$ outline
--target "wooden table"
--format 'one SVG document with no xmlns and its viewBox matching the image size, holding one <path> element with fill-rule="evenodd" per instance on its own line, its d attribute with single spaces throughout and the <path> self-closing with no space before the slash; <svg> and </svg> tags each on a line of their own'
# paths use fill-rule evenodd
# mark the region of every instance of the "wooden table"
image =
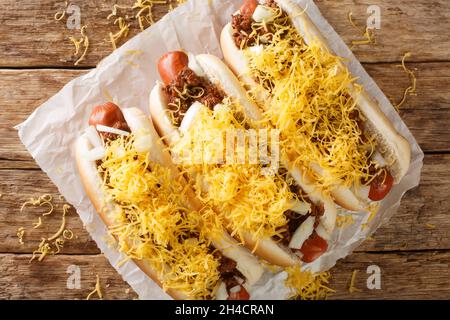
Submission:
<svg viewBox="0 0 450 320">
<path fill-rule="evenodd" d="M 360 35 L 348 22 L 347 15 L 350 9 L 359 24 L 364 22 L 368 5 L 376 4 L 381 7 L 382 20 L 381 29 L 376 32 L 377 45 L 359 45 L 353 49 L 370 74 L 392 100 L 399 101 L 409 84 L 408 76 L 397 66 L 404 53 L 410 51 L 414 53 L 407 63 L 417 71 L 417 96 L 409 97 L 400 113 L 425 152 L 424 167 L 420 186 L 406 195 L 397 214 L 369 240 L 332 269 L 332 286 L 337 292 L 330 299 L 421 299 L 450 299 L 450 169 L 450 3 L 446 0 L 376 0 L 322 0 L 316 1 L 325 16 L 348 44 Z M 134 299 L 135 294 L 108 263 L 85 230 L 75 212 L 69 213 L 67 224 L 77 237 L 68 242 L 59 255 L 47 257 L 42 263 L 28 263 L 32 252 L 38 246 L 41 239 L 59 228 L 61 221 L 60 214 L 46 218 L 44 227 L 25 234 L 25 244 L 20 245 L 16 234 L 19 227 L 29 227 L 45 209 L 37 208 L 20 212 L 20 205 L 30 197 L 47 193 L 57 196 L 56 188 L 39 168 L 21 144 L 13 126 L 25 120 L 34 109 L 62 88 L 68 81 L 85 73 L 111 52 L 111 45 L 105 40 L 113 26 L 106 19 L 115 1 L 73 1 L 81 7 L 82 23 L 88 24 L 91 46 L 86 59 L 79 67 L 74 67 L 68 37 L 78 33 L 66 29 L 63 23 L 54 21 L 53 16 L 63 5 L 63 1 L 49 0 L 24 1 L 0 0 L 0 105 L 2 109 L 0 120 L 0 285 L 0 299 L 83 299 L 95 285 L 95 274 L 99 275 L 107 299 Z M 381 268 L 381 290 L 370 290 L 366 288 L 367 267 L 375 264 Z M 67 289 L 68 275 L 67 270 L 70 265 L 80 266 L 81 275 L 81 289 Z M 359 270 L 354 284 L 360 291 L 349 294 L 348 286 L 353 270 Z M 167 10 L 166 4 L 154 7 L 155 17 L 161 17 Z"/>
</svg>

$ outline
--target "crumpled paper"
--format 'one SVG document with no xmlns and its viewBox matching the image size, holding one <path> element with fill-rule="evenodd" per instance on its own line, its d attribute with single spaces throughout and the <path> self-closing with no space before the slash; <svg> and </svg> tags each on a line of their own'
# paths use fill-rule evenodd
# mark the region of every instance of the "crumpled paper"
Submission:
<svg viewBox="0 0 450 320">
<path fill-rule="evenodd" d="M 58 93 L 35 110 L 26 121 L 17 126 L 20 139 L 44 172 L 46 172 L 59 191 L 76 209 L 86 228 L 101 250 L 113 266 L 138 294 L 140 299 L 171 299 L 132 262 L 118 266 L 124 256 L 113 248 L 105 225 L 99 218 L 85 193 L 76 169 L 73 148 L 74 142 L 87 125 L 87 120 L 93 107 L 110 99 L 122 107 L 138 107 L 148 113 L 148 95 L 158 77 L 156 65 L 159 58 L 169 50 L 183 49 L 198 54 L 207 52 L 222 57 L 219 42 L 220 31 L 240 5 L 241 0 L 223 1 L 192 0 L 176 9 L 152 26 L 129 41 L 102 61 L 93 71 L 70 82 Z M 312 0 L 296 0 L 328 40 L 332 51 L 347 59 L 350 71 L 359 78 L 358 82 L 364 86 L 370 95 L 378 101 L 382 110 L 395 125 L 396 129 L 409 141 L 412 147 L 411 165 L 407 174 L 382 203 L 379 212 L 366 228 L 360 228 L 368 219 L 368 213 L 354 214 L 355 223 L 345 228 L 336 228 L 330 251 L 307 267 L 315 271 L 327 270 L 335 265 L 337 260 L 350 254 L 357 246 L 395 213 L 405 192 L 419 184 L 423 153 L 412 135 L 389 101 L 342 40 L 323 17 Z M 291 291 L 284 286 L 285 272 L 274 273 L 267 271 L 251 293 L 253 299 L 280 299 L 288 297 Z"/>
</svg>

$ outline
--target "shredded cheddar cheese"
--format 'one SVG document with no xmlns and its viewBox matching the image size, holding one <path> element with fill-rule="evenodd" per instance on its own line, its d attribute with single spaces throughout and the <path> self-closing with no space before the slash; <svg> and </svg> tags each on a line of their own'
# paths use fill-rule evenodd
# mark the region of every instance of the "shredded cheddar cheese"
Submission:
<svg viewBox="0 0 450 320">
<path fill-rule="evenodd" d="M 373 220 L 378 212 L 380 205 L 379 203 L 373 203 L 368 206 L 369 215 L 365 223 L 361 225 L 361 229 L 363 230 L 367 228 L 369 223 Z"/>
<path fill-rule="evenodd" d="M 63 233 L 65 229 L 66 223 L 65 217 L 70 206 L 66 204 L 63 205 L 62 223 L 58 231 L 52 236 L 47 239 L 47 241 L 51 241 L 56 239 Z"/>
<path fill-rule="evenodd" d="M 86 33 L 87 25 L 83 25 L 80 31 L 81 37 L 78 41 L 77 39 L 71 36 L 69 39 L 75 47 L 75 51 L 74 56 L 78 56 L 82 47 L 83 47 L 83 51 L 74 64 L 76 66 L 85 59 L 85 57 L 89 48 L 89 39 Z"/>
<path fill-rule="evenodd" d="M 37 229 L 38 228 L 42 225 L 42 221 L 41 217 L 38 217 L 38 222 L 34 223 L 33 224 L 33 229 Z"/>
<path fill-rule="evenodd" d="M 328 272 L 323 272 L 314 274 L 310 271 L 302 271 L 299 266 L 295 266 L 286 268 L 286 272 L 288 273 L 288 277 L 285 281 L 286 286 L 292 289 L 295 293 L 289 299 L 312 300 L 321 300 L 326 299 L 329 294 L 336 291 L 328 287 L 329 280 L 332 275 Z"/>
<path fill-rule="evenodd" d="M 406 58 L 410 57 L 412 53 L 408 52 L 403 56 L 402 61 L 400 67 L 404 68 L 403 69 L 408 75 L 410 79 L 411 83 L 411 85 L 405 89 L 402 99 L 399 103 L 395 104 L 394 108 L 395 107 L 398 110 L 403 106 L 406 101 L 408 95 L 412 95 L 416 93 L 416 84 L 417 80 L 415 76 L 414 72 L 406 67 L 405 62 Z"/>
<path fill-rule="evenodd" d="M 100 300 L 103 300 L 103 294 L 101 288 L 100 279 L 98 275 L 96 275 L 96 282 L 95 287 L 92 292 L 90 292 L 86 298 L 86 300 L 90 300 L 93 295 L 96 293 Z"/>
<path fill-rule="evenodd" d="M 345 215 L 338 215 L 336 218 L 336 226 L 340 228 L 344 228 L 353 224 L 354 224 L 355 221 L 354 220 L 353 215 L 349 214 Z"/>
<path fill-rule="evenodd" d="M 126 22 L 125 18 L 121 17 L 117 17 L 119 18 L 115 19 L 113 24 L 118 26 L 119 30 L 115 33 L 110 32 L 109 35 L 110 40 L 113 47 L 113 51 L 117 49 L 117 44 L 122 38 L 126 38 L 128 35 L 130 28 L 130 24 Z"/>
<path fill-rule="evenodd" d="M 48 205 L 50 210 L 43 214 L 43 216 L 48 215 L 49 215 L 53 212 L 54 208 L 52 203 L 53 197 L 49 194 L 45 194 L 37 198 L 31 198 L 27 201 L 22 204 L 20 211 L 22 212 L 26 206 L 30 205 L 33 206 L 39 206 Z"/>
<path fill-rule="evenodd" d="M 113 216 L 116 223 L 110 229 L 111 233 L 117 237 L 119 250 L 127 255 L 127 259 L 145 260 L 155 269 L 162 280 L 162 286 L 164 290 L 175 289 L 185 292 L 190 298 L 201 299 L 210 298 L 220 278 L 218 268 L 219 262 L 214 256 L 210 246 L 210 234 L 221 232 L 213 226 L 222 225 L 214 220 L 217 216 L 209 209 L 199 212 L 187 209 L 183 197 L 185 188 L 180 181 L 174 179 L 168 169 L 150 161 L 148 153 L 138 152 L 134 146 L 134 135 L 127 138 L 123 137 L 110 142 L 106 147 L 106 155 L 98 169 L 103 178 L 104 191 L 118 204 L 118 209 Z"/>
<path fill-rule="evenodd" d="M 350 11 L 348 14 L 348 19 L 351 24 L 362 33 L 362 35 L 364 38 L 364 40 L 352 40 L 351 42 L 353 46 L 358 45 L 371 44 L 375 44 L 376 42 L 375 38 L 374 29 L 371 29 L 367 27 L 363 29 L 358 26 L 353 19 L 353 13 Z"/>
<path fill-rule="evenodd" d="M 62 223 L 58 231 L 51 236 L 42 239 L 37 249 L 33 251 L 30 263 L 38 257 L 39 262 L 43 261 L 48 254 L 58 254 L 66 241 L 72 239 L 74 235 L 72 231 L 66 228 L 65 216 L 70 207 L 68 204 L 64 204 L 62 208 Z M 48 216 L 54 212 L 53 198 L 49 193 L 35 198 L 31 198 L 22 204 L 21 211 L 28 205 L 35 206 L 39 206 L 48 205 L 50 209 L 39 217 L 38 216 L 38 221 L 33 223 L 33 229 L 37 229 L 43 225 L 42 217 Z M 23 239 L 25 228 L 21 227 L 18 231 L 17 235 L 21 244 L 24 244 Z M 65 199 L 61 196 L 59 196 L 60 201 Z"/>
<path fill-rule="evenodd" d="M 25 231 L 24 227 L 19 227 L 17 232 L 17 236 L 19 240 L 19 242 L 22 246 L 24 243 L 23 239 L 25 232 Z"/>
<path fill-rule="evenodd" d="M 355 287 L 355 281 L 358 270 L 353 270 L 348 289 L 349 293 L 351 294 L 355 292 L 361 291 L 361 290 Z"/>
<path fill-rule="evenodd" d="M 225 135 L 233 130 L 244 130 L 244 124 L 237 120 L 231 110 L 236 110 L 238 106 L 230 106 L 223 108 L 217 108 L 213 111 L 203 107 L 197 115 L 195 124 L 171 147 L 171 151 L 181 159 L 185 159 L 184 153 L 188 152 L 190 156 L 198 156 L 197 152 L 190 153 L 199 146 L 204 149 L 200 152 L 203 156 L 198 163 L 192 157 L 182 161 L 183 168 L 189 177 L 199 198 L 217 209 L 224 218 L 232 235 L 242 236 L 243 232 L 250 232 L 256 240 L 278 236 L 285 230 L 287 219 L 284 212 L 292 208 L 294 201 L 298 199 L 296 194 L 291 191 L 286 180 L 277 175 L 262 174 L 262 164 L 249 164 L 248 153 L 244 150 L 239 150 L 240 145 L 236 147 L 236 152 L 247 156 L 244 163 L 228 162 L 222 165 L 209 159 L 219 159 L 224 153 Z M 229 100 L 223 103 L 231 103 Z"/>
<path fill-rule="evenodd" d="M 315 38 L 308 45 L 291 24 L 285 22 L 287 18 L 279 15 L 271 25 L 275 30 L 272 38 L 261 51 L 245 49 L 245 54 L 249 59 L 250 74 L 260 85 L 252 94 L 258 95 L 259 90 L 269 91 L 270 95 L 264 103 L 265 116 L 280 132 L 280 145 L 283 152 L 293 163 L 308 168 L 325 189 L 332 187 L 337 182 L 349 187 L 373 179 L 374 175 L 369 173 L 369 168 L 372 162 L 370 158 L 375 148 L 375 143 L 372 137 L 364 135 L 354 114 L 357 109 L 355 101 L 351 97 L 349 86 L 353 85 L 357 93 L 361 90 L 348 70 L 342 67 L 342 59 L 325 50 Z M 326 174 L 322 174 L 313 168 L 322 168 Z M 264 27 L 255 24 L 254 28 Z"/>
</svg>

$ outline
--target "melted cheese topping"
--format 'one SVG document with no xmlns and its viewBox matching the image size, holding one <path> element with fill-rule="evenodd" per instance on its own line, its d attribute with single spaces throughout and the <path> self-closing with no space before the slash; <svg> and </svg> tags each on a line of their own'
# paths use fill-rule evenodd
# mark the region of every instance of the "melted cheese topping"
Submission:
<svg viewBox="0 0 450 320">
<path fill-rule="evenodd" d="M 315 274 L 309 271 L 302 271 L 300 267 L 295 266 L 286 268 L 286 272 L 289 274 L 285 282 L 287 287 L 293 289 L 295 293 L 290 297 L 291 299 L 310 300 L 316 300 L 325 299 L 331 293 L 336 291 L 328 287 L 329 280 L 332 275 L 328 272 L 324 272 Z"/>
<path fill-rule="evenodd" d="M 198 212 L 186 209 L 183 205 L 183 197 L 184 189 L 181 183 L 173 179 L 168 169 L 151 162 L 147 153 L 139 152 L 134 148 L 134 136 L 117 138 L 106 146 L 106 155 L 98 169 L 103 178 L 105 191 L 121 207 L 115 214 L 116 225 L 111 228 L 112 233 L 117 237 L 120 250 L 129 257 L 149 262 L 158 273 L 162 281 L 164 291 L 170 288 L 183 291 L 191 298 L 210 299 L 220 277 L 218 270 L 219 263 L 211 251 L 208 237 L 213 230 L 206 229 L 202 226 L 210 226 L 212 214 L 210 210 L 203 212 Z"/>
<path fill-rule="evenodd" d="M 259 53 L 246 48 L 245 53 L 248 58 L 251 76 L 260 84 L 257 90 L 268 90 L 271 94 L 264 105 L 265 115 L 281 133 L 280 141 L 283 152 L 295 163 L 309 168 L 317 164 L 327 172 L 323 176 L 311 171 L 325 188 L 330 187 L 339 181 L 347 186 L 371 179 L 368 170 L 371 163 L 370 158 L 375 146 L 373 140 L 369 136 L 368 141 L 363 141 L 363 135 L 356 119 L 351 114 L 356 108 L 355 101 L 350 97 L 349 86 L 355 82 L 347 69 L 341 68 L 341 59 L 322 49 L 321 45 L 316 40 L 307 45 L 294 27 L 289 24 L 279 15 L 271 25 L 274 31 L 272 40 Z M 254 29 L 266 27 L 254 22 Z"/>
<path fill-rule="evenodd" d="M 243 232 L 250 232 L 257 239 L 279 235 L 285 230 L 287 222 L 284 212 L 292 208 L 297 196 L 291 192 L 288 183 L 281 177 L 277 175 L 264 175 L 260 164 L 249 164 L 249 153 L 245 145 L 235 145 L 235 154 L 245 154 L 245 161 L 241 163 L 225 160 L 226 135 L 237 130 L 244 130 L 244 123 L 237 119 L 231 110 L 239 110 L 239 106 L 229 105 L 233 102 L 225 100 L 222 106 L 211 111 L 205 107 L 200 109 L 197 115 L 195 124 L 181 136 L 180 140 L 171 146 L 172 152 L 178 155 L 182 161 L 183 167 L 190 179 L 199 198 L 216 208 L 223 216 L 232 235 L 241 236 Z M 221 156 L 224 161 L 221 165 L 216 162 L 207 161 L 209 159 L 220 159 Z M 199 152 L 204 155 L 196 162 L 193 157 L 198 156 Z"/>
</svg>

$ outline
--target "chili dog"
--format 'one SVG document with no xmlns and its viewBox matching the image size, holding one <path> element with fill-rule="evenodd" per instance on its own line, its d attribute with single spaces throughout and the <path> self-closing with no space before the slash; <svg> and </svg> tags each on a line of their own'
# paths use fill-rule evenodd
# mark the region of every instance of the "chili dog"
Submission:
<svg viewBox="0 0 450 320">
<path fill-rule="evenodd" d="M 76 159 L 79 173 L 86 192 L 99 215 L 117 240 L 119 250 L 133 260 L 140 269 L 175 299 L 209 299 L 248 300 L 250 297 L 248 289 L 262 276 L 263 268 L 256 258 L 227 234 L 216 220 L 216 214 L 200 204 L 191 190 L 185 186 L 186 182 L 172 162 L 151 122 L 140 110 L 133 108 L 123 110 L 109 102 L 94 108 L 89 119 L 89 126 L 79 138 L 76 145 Z"/>
<path fill-rule="evenodd" d="M 282 266 L 296 265 L 301 260 L 308 263 L 314 261 L 327 251 L 328 243 L 335 226 L 336 208 L 332 200 L 315 187 L 295 168 L 288 165 L 282 168 L 273 176 L 261 175 L 261 165 L 226 165 L 202 163 L 198 165 L 186 164 L 183 169 L 199 198 L 214 206 L 223 215 L 230 233 L 235 236 L 260 257 L 271 263 Z M 166 53 L 159 61 L 158 68 L 163 83 L 157 83 L 150 94 L 150 111 L 155 127 L 173 153 L 188 149 L 195 138 L 213 149 L 216 145 L 212 140 L 202 140 L 207 136 L 213 136 L 216 129 L 219 141 L 227 130 L 242 130 L 249 127 L 260 128 L 263 116 L 257 106 L 248 99 L 238 80 L 219 58 L 209 55 L 194 55 L 180 51 Z M 264 195 L 269 193 L 273 195 L 265 200 Z M 235 177 L 231 183 L 229 177 Z M 255 220 L 249 221 L 250 215 Z"/>
<path fill-rule="evenodd" d="M 262 4 L 255 0 L 245 0 L 239 11 L 232 16 L 232 21 L 224 27 L 221 36 L 221 45 L 225 60 L 232 70 L 252 93 L 254 99 L 264 112 L 264 116 L 281 132 L 283 146 L 290 163 L 314 178 L 317 185 L 329 189 L 336 203 L 347 209 L 357 211 L 365 210 L 372 202 L 380 201 L 386 197 L 394 184 L 398 183 L 408 170 L 410 161 L 410 145 L 396 130 L 377 105 L 355 81 L 339 58 L 332 54 L 324 37 L 303 10 L 289 0 L 267 0 Z"/>
</svg>

